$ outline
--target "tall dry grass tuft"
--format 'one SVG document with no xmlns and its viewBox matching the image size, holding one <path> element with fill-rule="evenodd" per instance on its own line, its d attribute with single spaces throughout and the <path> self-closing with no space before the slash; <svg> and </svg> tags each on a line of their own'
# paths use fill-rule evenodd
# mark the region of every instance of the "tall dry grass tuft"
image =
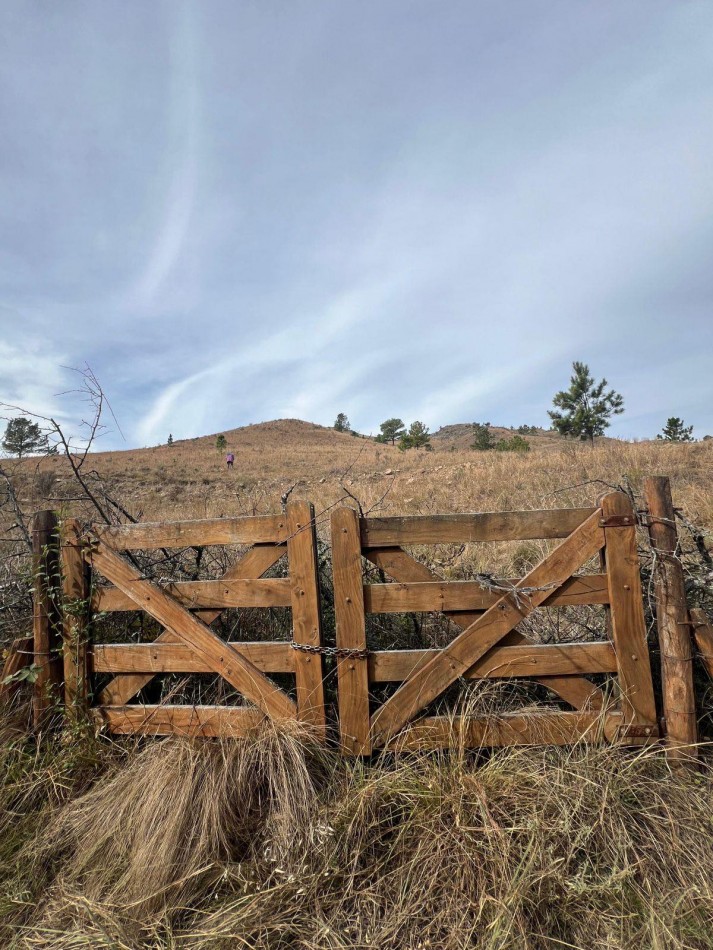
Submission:
<svg viewBox="0 0 713 950">
<path fill-rule="evenodd" d="M 506 750 L 477 761 L 458 756 L 416 757 L 363 770 L 357 765 L 347 772 L 340 794 L 323 808 L 320 818 L 326 837 L 298 881 L 266 881 L 262 889 L 224 903 L 184 931 L 178 945 L 205 950 L 238 946 L 321 948 L 439 948 L 443 950 L 524 948 L 701 948 L 713 946 L 713 845 L 708 831 L 712 784 L 691 774 L 673 777 L 658 757 L 649 752 L 628 756 L 609 749 L 580 747 L 569 751 Z"/>
<path fill-rule="evenodd" d="M 297 728 L 266 726 L 250 741 L 179 741 L 150 742 L 83 796 L 67 804 L 19 855 L 32 879 L 48 885 L 39 914 L 26 923 L 28 946 L 93 946 L 95 927 L 130 945 L 149 945 L 156 933 L 176 925 L 185 910 L 217 892 L 246 865 L 250 867 L 261 865 L 267 855 L 289 868 L 305 849 L 316 801 L 316 784 L 324 779 L 326 761 L 318 746 Z M 92 935 L 88 943 L 81 943 L 86 933 Z"/>
<path fill-rule="evenodd" d="M 218 950 L 233 948 L 324 950 L 337 948 L 527 950 L 573 948 L 686 950 L 713 947 L 713 778 L 710 773 L 670 772 L 660 754 L 581 745 L 571 749 L 516 749 L 424 755 L 385 755 L 375 762 L 348 761 L 319 749 L 300 733 L 271 728 L 252 739 L 229 742 L 154 741 L 100 779 L 89 792 L 63 806 L 19 855 L 34 879 L 44 866 L 44 890 L 34 895 L 35 906 L 6 928 L 8 947 Z"/>
</svg>

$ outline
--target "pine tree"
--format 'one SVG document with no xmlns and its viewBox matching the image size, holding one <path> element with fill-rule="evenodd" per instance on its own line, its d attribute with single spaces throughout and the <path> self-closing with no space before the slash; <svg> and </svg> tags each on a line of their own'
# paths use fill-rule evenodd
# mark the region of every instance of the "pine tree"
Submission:
<svg viewBox="0 0 713 950">
<path fill-rule="evenodd" d="M 336 431 L 341 432 L 349 432 L 351 428 L 350 423 L 346 414 L 340 412 L 337 416 L 333 427 Z"/>
<path fill-rule="evenodd" d="M 171 446 L 172 445 L 173 445 L 174 440 L 172 435 L 170 432 L 167 441 L 167 445 Z"/>
<path fill-rule="evenodd" d="M 605 378 L 596 384 L 585 363 L 574 361 L 569 390 L 557 392 L 552 402 L 557 409 L 548 411 L 554 427 L 561 435 L 578 438 L 583 441 L 588 440 L 593 444 L 595 436 L 601 436 L 610 424 L 609 420 L 612 415 L 624 413 L 623 397 L 612 389 L 607 391 L 608 384 Z"/>
<path fill-rule="evenodd" d="M 481 451 L 487 451 L 495 448 L 496 440 L 489 430 L 489 423 L 473 423 L 474 439 L 470 448 Z"/>
<path fill-rule="evenodd" d="M 691 442 L 695 440 L 692 438 L 693 426 L 685 426 L 683 420 L 677 417 L 669 417 L 666 424 L 662 429 L 662 433 L 657 435 L 656 439 L 665 441 L 678 442 Z"/>
<path fill-rule="evenodd" d="M 405 427 L 402 420 L 394 417 L 387 420 L 380 425 L 381 434 L 384 442 L 389 441 L 394 445 L 397 438 L 401 438 L 405 433 Z"/>
<path fill-rule="evenodd" d="M 227 445 L 227 441 L 224 435 L 221 434 L 216 437 L 216 447 L 217 451 L 222 452 L 226 449 Z"/>
<path fill-rule="evenodd" d="M 426 425 L 420 421 L 414 421 L 411 425 L 408 432 L 403 434 L 399 440 L 399 448 L 402 450 L 413 448 L 418 449 L 422 447 L 430 448 L 430 434 Z"/>
<path fill-rule="evenodd" d="M 5 451 L 20 458 L 38 451 L 45 452 L 49 451 L 48 437 L 43 433 L 38 424 L 25 417 L 21 416 L 10 420 L 6 428 L 2 444 Z"/>
</svg>

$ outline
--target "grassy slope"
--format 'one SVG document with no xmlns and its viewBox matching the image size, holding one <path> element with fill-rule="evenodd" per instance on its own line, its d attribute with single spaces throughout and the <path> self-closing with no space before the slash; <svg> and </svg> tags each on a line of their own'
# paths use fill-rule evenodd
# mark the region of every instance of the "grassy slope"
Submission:
<svg viewBox="0 0 713 950">
<path fill-rule="evenodd" d="M 475 452 L 462 447 L 462 435 L 434 437 L 435 452 L 401 450 L 297 420 L 276 420 L 226 432 L 229 447 L 236 453 L 235 469 L 228 473 L 222 454 L 215 451 L 215 435 L 177 442 L 172 446 L 92 454 L 89 463 L 105 476 L 116 495 L 143 520 L 247 514 L 279 510 L 281 494 L 294 485 L 293 498 L 309 498 L 320 511 L 344 496 L 343 485 L 368 509 L 379 503 L 379 512 L 405 514 L 566 506 L 591 503 L 610 485 L 621 484 L 626 477 L 637 491 L 645 474 L 667 474 L 672 478 L 675 500 L 691 518 L 710 530 L 713 526 L 713 492 L 709 486 L 713 466 L 713 441 L 686 445 L 645 442 L 635 444 L 606 439 L 594 446 L 555 439 L 549 433 L 529 438 L 533 447 L 530 453 Z M 26 505 L 39 508 L 51 496 L 63 498 L 77 494 L 61 460 L 44 460 L 38 468 L 32 460 L 23 463 L 22 495 Z"/>
<path fill-rule="evenodd" d="M 0 806 L 0 944 L 11 947 L 210 948 L 489 948 L 713 948 L 713 783 L 709 774 L 671 774 L 659 758 L 602 750 L 528 750 L 355 764 L 316 752 L 296 736 L 268 734 L 242 744 L 148 742 L 143 750 L 75 736 L 69 747 L 45 744 L 38 753 L 20 739 L 2 746 Z M 296 483 L 292 497 L 309 497 L 322 512 L 348 491 L 383 514 L 588 505 L 607 487 L 627 482 L 637 492 L 646 473 L 671 475 L 676 505 L 710 534 L 713 527 L 713 442 L 688 446 L 604 441 L 594 448 L 535 438 L 528 456 L 452 450 L 446 437 L 434 453 L 406 452 L 304 423 L 282 420 L 225 433 L 238 461 L 229 474 L 211 436 L 164 447 L 92 456 L 116 496 L 144 519 L 225 515 L 278 510 L 282 492 Z M 40 507 L 50 497 L 74 494 L 59 461 L 24 464 L 24 503 Z M 533 552 L 496 545 L 477 564 L 510 574 Z"/>
</svg>

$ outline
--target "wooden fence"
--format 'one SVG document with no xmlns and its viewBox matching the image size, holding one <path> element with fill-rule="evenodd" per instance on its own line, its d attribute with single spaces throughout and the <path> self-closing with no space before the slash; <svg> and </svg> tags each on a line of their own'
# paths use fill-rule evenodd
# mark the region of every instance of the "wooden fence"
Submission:
<svg viewBox="0 0 713 950">
<path fill-rule="evenodd" d="M 243 735 L 264 718 L 296 719 L 327 736 L 324 655 L 336 656 L 339 738 L 344 753 L 362 755 L 384 748 L 435 748 L 456 742 L 470 747 L 612 741 L 635 745 L 651 742 L 666 732 L 671 758 L 691 758 L 696 740 L 696 714 L 691 671 L 691 627 L 707 663 L 713 653 L 713 632 L 702 610 L 687 612 L 668 480 L 646 480 L 662 664 L 663 717 L 657 719 L 636 541 L 636 515 L 626 493 L 610 492 L 596 508 L 361 519 L 351 507 L 334 509 L 331 526 L 336 646 L 325 646 L 322 633 L 314 509 L 306 501 L 289 504 L 284 515 L 112 526 L 64 521 L 58 546 L 56 517 L 41 511 L 35 518 L 34 636 L 16 643 L 6 662 L 3 679 L 34 659 L 36 679 L 33 694 L 35 727 L 43 729 L 60 703 L 68 720 L 90 717 L 112 733 L 205 735 Z M 412 555 L 414 545 L 553 539 L 559 543 L 524 577 L 495 582 L 444 580 Z M 441 696 L 463 682 L 526 679 L 546 687 L 560 705 L 485 716 L 432 714 Z M 249 545 L 247 552 L 218 579 L 160 583 L 143 574 L 134 552 L 173 551 L 214 545 Z M 442 649 L 380 650 L 367 642 L 367 615 L 437 611 L 460 631 Z M 599 604 L 604 610 L 605 638 L 588 642 L 535 643 L 516 628 L 537 609 Z M 158 673 L 216 673 L 242 697 L 243 705 L 148 705 L 137 697 Z M 211 626 L 227 607 L 291 608 L 291 639 L 262 642 L 225 641 Z M 163 631 L 150 643 L 97 643 L 88 633 L 95 614 L 143 610 Z M 293 693 L 279 687 L 268 674 L 294 674 Z M 375 566 L 390 582 L 366 583 L 365 563 Z M 286 577 L 265 577 L 281 558 L 287 558 Z M 586 677 L 605 673 L 606 689 Z"/>
<path fill-rule="evenodd" d="M 365 754 L 386 746 L 401 748 L 439 747 L 455 741 L 468 745 L 557 744 L 620 739 L 635 745 L 659 736 L 646 634 L 635 532 L 636 519 L 627 495 L 611 492 L 597 508 L 393 518 L 359 518 L 352 509 L 338 508 L 331 517 L 337 645 L 355 652 L 339 659 L 339 717 L 342 747 L 346 753 Z M 561 538 L 561 542 L 527 575 L 494 592 L 475 582 L 445 582 L 406 552 L 406 545 Z M 546 711 L 487 717 L 424 716 L 424 712 L 444 691 L 461 679 L 523 677 L 534 677 L 572 707 L 572 711 Z M 407 611 L 441 611 L 462 630 L 444 649 L 413 651 L 368 651 L 365 614 Z M 535 609 L 566 604 L 607 604 L 611 639 L 601 642 L 552 645 L 534 645 L 515 629 Z M 619 688 L 615 709 L 601 690 L 583 676 L 598 673 L 617 673 Z M 370 684 L 397 680 L 401 687 L 371 714 Z M 395 583 L 363 585 L 362 555 L 393 578 Z M 593 557 L 601 558 L 601 573 L 575 574 Z"/>
<path fill-rule="evenodd" d="M 325 724 L 316 541 L 312 505 L 301 502 L 288 505 L 285 515 L 107 527 L 95 525 L 85 532 L 75 520 L 64 523 L 61 546 L 65 597 L 64 638 L 64 674 L 65 702 L 70 715 L 80 715 L 87 707 L 95 720 L 114 733 L 213 735 L 242 735 L 264 716 L 280 719 L 298 719 L 324 734 Z M 120 552 L 247 544 L 252 546 L 220 579 L 176 582 L 161 586 L 148 578 Z M 131 699 L 158 673 L 217 673 L 251 704 L 242 706 L 194 706 L 130 704 Z M 226 607 L 292 608 L 292 642 L 225 642 L 210 626 Z M 88 644 L 85 632 L 90 613 L 143 610 L 164 628 L 153 643 Z M 265 674 L 294 673 L 296 686 L 296 702 Z M 90 707 L 87 686 L 93 674 L 114 674 Z M 287 557 L 288 577 L 267 579 L 263 577 L 282 558 Z M 113 587 L 91 585 L 90 572 L 101 574 Z"/>
</svg>

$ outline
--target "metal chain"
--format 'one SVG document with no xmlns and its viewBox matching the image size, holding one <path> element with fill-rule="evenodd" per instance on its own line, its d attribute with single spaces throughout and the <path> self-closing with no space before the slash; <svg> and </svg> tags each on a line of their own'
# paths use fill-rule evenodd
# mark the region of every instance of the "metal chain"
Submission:
<svg viewBox="0 0 713 950">
<path fill-rule="evenodd" d="M 314 654 L 330 657 L 359 658 L 367 658 L 369 654 L 368 649 L 334 647 L 328 646 L 319 646 L 306 644 L 302 644 L 292 641 L 290 645 L 292 649 Z"/>
</svg>

